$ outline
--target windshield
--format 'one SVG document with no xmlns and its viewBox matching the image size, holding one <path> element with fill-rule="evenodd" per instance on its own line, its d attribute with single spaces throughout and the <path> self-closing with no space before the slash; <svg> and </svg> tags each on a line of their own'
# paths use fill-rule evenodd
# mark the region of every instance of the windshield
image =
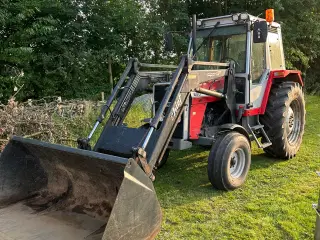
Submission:
<svg viewBox="0 0 320 240">
<path fill-rule="evenodd" d="M 197 46 L 199 47 L 203 41 L 203 44 L 200 48 L 197 53 L 197 60 L 201 61 L 216 62 L 227 62 L 231 60 L 235 61 L 236 65 L 236 73 L 244 73 L 246 70 L 246 29 L 245 25 L 237 25 L 239 26 L 219 27 L 214 30 L 210 36 L 206 39 L 208 35 L 213 29 L 209 29 L 201 30 L 197 31 Z"/>
</svg>

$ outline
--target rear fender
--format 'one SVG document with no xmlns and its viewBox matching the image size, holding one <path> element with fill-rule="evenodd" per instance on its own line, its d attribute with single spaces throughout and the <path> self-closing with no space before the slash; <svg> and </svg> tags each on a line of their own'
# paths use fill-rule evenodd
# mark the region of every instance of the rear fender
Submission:
<svg viewBox="0 0 320 240">
<path fill-rule="evenodd" d="M 303 87 L 304 83 L 301 76 L 301 72 L 297 70 L 272 70 L 269 75 L 264 93 L 261 105 L 259 108 L 255 108 L 247 109 L 244 112 L 243 116 L 248 116 L 261 115 L 265 113 L 266 107 L 268 102 L 270 91 L 272 87 L 272 85 L 276 82 L 295 82 L 299 84 Z"/>
<path fill-rule="evenodd" d="M 264 95 L 259 113 L 260 114 L 264 114 L 265 112 L 269 96 L 270 91 L 273 83 L 277 81 L 285 82 L 286 81 L 290 81 L 299 83 L 301 86 L 305 86 L 304 85 L 301 75 L 301 72 L 297 70 L 273 70 L 275 71 L 271 71 L 270 74 L 266 88 Z"/>
<path fill-rule="evenodd" d="M 274 70 L 276 71 L 272 71 L 272 76 L 273 74 L 271 81 L 289 81 L 298 83 L 302 86 L 304 86 L 304 84 L 301 76 L 301 72 L 297 70 Z"/>
</svg>

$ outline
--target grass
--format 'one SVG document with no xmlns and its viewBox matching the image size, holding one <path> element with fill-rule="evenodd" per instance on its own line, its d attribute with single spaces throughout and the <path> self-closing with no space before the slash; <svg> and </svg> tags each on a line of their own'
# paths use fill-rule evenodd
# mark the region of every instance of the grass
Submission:
<svg viewBox="0 0 320 240">
<path fill-rule="evenodd" d="M 250 239 L 313 239 L 316 215 L 310 204 L 317 202 L 319 191 L 320 178 L 315 174 L 316 170 L 320 170 L 320 97 L 310 95 L 307 99 L 307 124 L 303 144 L 297 156 L 292 160 L 284 161 L 267 157 L 262 150 L 258 149 L 254 146 L 252 152 L 252 165 L 245 185 L 240 189 L 230 192 L 219 191 L 212 188 L 207 177 L 207 157 L 210 151 L 197 147 L 183 151 L 172 151 L 166 165 L 157 172 L 155 186 L 163 212 L 163 218 L 162 229 L 157 239 Z"/>
<path fill-rule="evenodd" d="M 191 239 L 301 239 L 313 239 L 316 215 L 310 204 L 317 202 L 320 187 L 320 179 L 315 172 L 320 169 L 320 97 L 314 96 L 307 96 L 307 124 L 303 143 L 297 156 L 289 161 L 283 161 L 267 157 L 264 152 L 253 145 L 251 169 L 247 181 L 243 187 L 231 192 L 224 192 L 213 189 L 207 177 L 207 158 L 210 150 L 198 147 L 183 151 L 171 151 L 167 164 L 156 172 L 155 188 L 162 208 L 163 216 L 162 229 L 157 238 L 158 240 Z M 93 111 L 84 119 L 73 122 L 72 132 L 74 136 L 85 136 L 90 131 L 97 112 Z M 137 127 L 141 125 L 141 119 L 149 116 L 141 106 L 134 106 L 125 121 L 131 127 Z M 96 141 L 102 130 L 102 126 L 100 126 L 92 142 Z"/>
<path fill-rule="evenodd" d="M 86 110 L 84 115 L 77 116 L 71 119 L 62 118 L 56 115 L 53 116 L 55 127 L 55 132 L 62 131 L 66 131 L 67 140 L 63 141 L 62 144 L 74 147 L 78 146 L 75 140 L 80 137 L 83 138 L 88 136 L 92 129 L 93 125 L 96 121 L 97 117 L 100 113 L 100 107 L 96 108 L 91 107 Z M 128 114 L 124 120 L 124 124 L 133 127 L 138 127 L 142 125 L 141 119 L 150 118 L 151 113 L 144 111 L 142 105 L 135 105 L 130 108 L 130 110 Z M 97 129 L 90 142 L 91 146 L 94 146 L 103 130 L 105 124 L 100 124 Z M 109 110 L 105 116 L 105 120 L 109 118 Z M 52 142 L 55 143 L 62 143 L 60 142 Z M 112 108 L 115 106 L 113 104 Z"/>
</svg>

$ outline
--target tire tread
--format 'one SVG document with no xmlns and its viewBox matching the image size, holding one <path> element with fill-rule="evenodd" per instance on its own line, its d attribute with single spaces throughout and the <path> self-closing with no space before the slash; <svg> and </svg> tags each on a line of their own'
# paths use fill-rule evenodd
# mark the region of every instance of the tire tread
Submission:
<svg viewBox="0 0 320 240">
<path fill-rule="evenodd" d="M 288 81 L 289 82 L 284 82 L 274 83 L 270 92 L 267 106 L 265 114 L 261 116 L 260 120 L 263 125 L 266 132 L 272 144 L 271 146 L 264 149 L 265 152 L 273 156 L 282 158 L 287 159 L 294 157 L 300 146 L 301 140 L 298 144 L 295 150 L 288 147 L 284 138 L 284 126 L 286 115 L 285 117 L 285 112 L 291 100 L 291 96 L 290 96 L 292 92 L 297 92 L 303 100 L 303 94 L 301 86 L 297 83 Z M 302 126 L 302 136 L 304 131 L 304 126 Z M 301 101 L 304 109 L 304 100 Z M 303 115 L 303 119 L 306 117 Z"/>
</svg>

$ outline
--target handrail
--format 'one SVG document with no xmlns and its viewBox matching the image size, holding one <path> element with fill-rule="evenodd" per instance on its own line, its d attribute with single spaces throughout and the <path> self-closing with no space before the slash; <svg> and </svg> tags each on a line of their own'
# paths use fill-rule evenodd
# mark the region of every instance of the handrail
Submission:
<svg viewBox="0 0 320 240">
<path fill-rule="evenodd" d="M 193 65 L 197 65 L 212 66 L 216 66 L 229 67 L 230 65 L 230 63 L 225 63 L 213 62 L 197 61 L 193 61 L 192 63 Z"/>
<path fill-rule="evenodd" d="M 139 63 L 139 66 L 142 67 L 157 68 L 168 68 L 175 69 L 179 66 L 175 65 L 169 65 L 155 64 L 143 63 Z"/>
</svg>

